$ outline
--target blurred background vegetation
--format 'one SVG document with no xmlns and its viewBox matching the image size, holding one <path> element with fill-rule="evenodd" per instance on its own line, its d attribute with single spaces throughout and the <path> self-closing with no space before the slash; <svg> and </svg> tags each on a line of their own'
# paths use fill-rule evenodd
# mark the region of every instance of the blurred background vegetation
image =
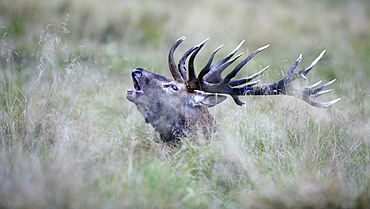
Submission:
<svg viewBox="0 0 370 209">
<path fill-rule="evenodd" d="M 155 1 L 133 0 L 18 0 L 6 1 L 2 0 L 0 7 L 0 207 L 15 208 L 69 207 L 74 208 L 130 207 L 143 208 L 213 207 L 282 208 L 362 208 L 369 204 L 370 94 L 370 2 L 365 0 L 302 0 L 255 1 L 243 0 L 222 1 L 166 0 Z M 241 51 L 248 52 L 269 43 L 270 47 L 255 58 L 240 74 L 247 76 L 270 64 L 270 68 L 261 79 L 264 84 L 280 79 L 299 54 L 303 53 L 302 68 L 307 66 L 323 49 L 328 51 L 309 76 L 309 82 L 337 80 L 333 85 L 334 92 L 322 99 L 328 101 L 341 96 L 341 101 L 328 110 L 318 110 L 292 98 L 280 97 L 245 98 L 247 104 L 242 108 L 236 106 L 231 99 L 211 111 L 218 120 L 226 138 L 207 145 L 187 145 L 187 149 L 181 149 L 169 155 L 152 128 L 145 123 L 133 104 L 125 100 L 125 90 L 133 87 L 129 72 L 138 66 L 170 77 L 166 61 L 169 48 L 180 36 L 187 36 L 186 40 L 179 48 L 176 55 L 179 59 L 183 51 L 207 38 L 211 38 L 197 58 L 198 69 L 202 67 L 213 50 L 221 44 L 226 44 L 217 56 L 225 55 L 242 40 L 247 40 Z"/>
</svg>

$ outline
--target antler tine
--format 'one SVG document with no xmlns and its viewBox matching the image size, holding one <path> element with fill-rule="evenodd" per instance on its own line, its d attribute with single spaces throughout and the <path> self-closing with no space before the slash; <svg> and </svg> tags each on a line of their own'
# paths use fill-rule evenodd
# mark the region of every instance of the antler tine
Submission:
<svg viewBox="0 0 370 209">
<path fill-rule="evenodd" d="M 315 94 L 311 95 L 312 98 L 315 98 L 322 95 L 327 93 L 332 92 L 332 89 L 328 89 L 330 90 L 321 91 Z"/>
<path fill-rule="evenodd" d="M 255 85 L 259 83 L 261 80 L 259 80 L 246 84 L 247 87 L 250 87 Z"/>
<path fill-rule="evenodd" d="M 318 62 L 323 56 L 326 51 L 327 50 L 323 50 L 317 58 L 313 61 L 312 62 L 308 67 L 303 70 L 302 69 L 302 74 L 306 75 Z"/>
<path fill-rule="evenodd" d="M 174 52 L 179 45 L 180 45 L 182 41 L 186 39 L 186 37 L 182 36 L 177 40 L 171 48 L 169 52 L 168 59 L 168 60 L 170 71 L 174 79 L 179 82 L 182 83 L 184 82 L 184 80 L 182 76 L 178 70 L 173 56 Z"/>
<path fill-rule="evenodd" d="M 185 83 L 187 83 L 187 87 L 190 92 L 192 92 L 195 90 L 202 90 L 201 88 L 200 81 L 202 81 L 204 76 L 205 75 L 210 71 L 210 67 L 214 58 L 215 54 L 221 49 L 223 45 L 220 46 L 214 50 L 209 59 L 206 65 L 201 71 L 198 76 L 198 78 L 195 77 L 195 73 L 193 67 L 189 67 L 189 80 Z M 200 46 L 197 51 L 194 52 L 189 62 L 189 66 L 193 65 L 193 60 L 200 49 L 208 39 L 207 39 L 201 43 Z"/>
<path fill-rule="evenodd" d="M 311 89 L 315 88 L 322 83 L 322 80 L 321 80 L 316 83 L 310 86 L 306 87 L 307 89 Z M 334 81 L 335 81 L 335 80 L 334 79 Z"/>
<path fill-rule="evenodd" d="M 186 72 L 185 64 L 186 60 L 188 57 L 193 51 L 198 49 L 199 47 L 199 45 L 197 45 L 192 47 L 186 52 L 185 53 L 180 60 L 178 65 L 179 71 L 181 75 L 185 82 L 186 81 L 188 80 L 188 76 Z"/>
<path fill-rule="evenodd" d="M 245 59 L 241 62 L 227 75 L 225 77 L 223 82 L 225 83 L 229 83 L 231 79 L 235 77 L 236 75 L 245 64 L 249 61 L 257 54 L 265 49 L 269 47 L 269 44 L 265 46 L 259 48 L 253 52 Z"/>
<path fill-rule="evenodd" d="M 342 99 L 340 98 L 333 100 L 329 102 L 323 103 L 322 102 L 320 108 L 327 108 L 340 101 Z"/>
<path fill-rule="evenodd" d="M 251 76 L 247 77 L 248 78 L 234 80 L 229 82 L 229 85 L 233 87 L 234 86 L 236 86 L 247 83 L 256 78 L 264 72 L 270 67 L 268 66 L 266 67 L 260 71 L 256 73 Z M 231 96 L 236 104 L 240 106 L 244 104 L 246 104 L 240 100 L 238 95 L 231 95 Z M 261 81 L 259 80 L 258 80 L 251 83 L 245 85 L 239 88 L 246 89 L 255 85 Z"/>
<path fill-rule="evenodd" d="M 301 61 L 302 59 L 302 54 L 300 54 L 296 61 L 292 64 L 287 73 L 287 75 L 293 75 L 296 68 Z"/>
<path fill-rule="evenodd" d="M 188 82 L 192 82 L 196 80 L 196 76 L 194 68 L 194 60 L 199 51 L 201 50 L 204 45 L 209 39 L 208 37 L 207 39 L 206 39 L 199 44 L 197 48 L 192 54 L 189 60 L 188 66 L 189 70 L 189 75 Z"/>
<path fill-rule="evenodd" d="M 242 55 L 244 54 L 242 53 L 240 53 L 233 58 L 225 62 L 218 67 L 214 69 L 212 65 L 210 72 L 207 74 L 207 78 L 206 81 L 209 83 L 218 83 L 223 80 L 222 79 L 221 75 L 224 70 L 236 60 Z"/>
<path fill-rule="evenodd" d="M 211 72 L 213 68 L 214 69 L 216 70 L 220 65 L 221 65 L 227 61 L 238 51 L 245 41 L 246 40 L 244 40 L 240 42 L 235 49 L 234 49 L 226 56 L 220 60 L 215 64 L 211 67 Z"/>
<path fill-rule="evenodd" d="M 234 56 L 234 54 L 238 51 L 245 41 L 246 40 L 243 40 L 226 56 L 217 62 L 217 63 L 210 67 L 209 71 L 207 72 L 207 76 L 206 81 L 209 83 L 217 83 L 221 81 L 222 81 L 221 75 L 224 70 L 238 58 L 243 54 L 240 54 L 235 57 L 235 58 L 230 60 L 230 58 Z"/>
<path fill-rule="evenodd" d="M 198 76 L 198 79 L 201 80 L 203 79 L 204 75 L 205 75 L 210 71 L 210 67 L 214 58 L 215 54 L 223 47 L 223 44 L 221 45 L 214 50 L 209 59 L 206 65 L 201 71 Z"/>
<path fill-rule="evenodd" d="M 305 101 L 313 106 L 320 108 L 326 108 L 336 103 L 342 99 L 340 98 L 336 99 L 329 102 L 323 103 L 321 103 L 315 100 L 315 98 L 327 93 L 332 92 L 332 89 L 323 91 L 321 91 L 336 81 L 336 79 L 331 80 L 333 81 L 328 82 L 325 84 L 318 88 L 315 88 L 323 81 L 320 81 L 316 83 L 301 90 L 303 94 L 302 94 L 301 98 Z"/>
<path fill-rule="evenodd" d="M 241 101 L 238 95 L 231 95 L 231 96 L 236 104 L 240 106 L 241 106 L 246 103 L 242 101 Z"/>
<path fill-rule="evenodd" d="M 229 83 L 230 86 L 236 86 L 244 84 L 251 81 L 252 80 L 256 78 L 263 73 L 270 67 L 268 66 L 266 67 L 260 71 L 246 78 L 239 79 L 233 80 L 232 79 Z M 256 83 L 255 82 L 252 83 L 255 83 L 255 84 L 251 85 L 252 84 L 248 84 L 248 86 L 252 86 L 256 84 Z"/>
<path fill-rule="evenodd" d="M 314 92 L 315 93 L 322 91 L 322 90 L 330 85 L 336 81 L 336 79 L 331 80 L 333 81 L 328 82 L 322 86 L 316 89 Z"/>
<path fill-rule="evenodd" d="M 306 102 L 315 107 L 323 109 L 327 108 L 340 101 L 341 99 L 342 98 L 338 98 L 334 100 L 327 102 L 322 103 L 315 100 L 314 98 L 318 97 L 314 95 L 311 95 L 308 102 L 307 100 Z"/>
</svg>

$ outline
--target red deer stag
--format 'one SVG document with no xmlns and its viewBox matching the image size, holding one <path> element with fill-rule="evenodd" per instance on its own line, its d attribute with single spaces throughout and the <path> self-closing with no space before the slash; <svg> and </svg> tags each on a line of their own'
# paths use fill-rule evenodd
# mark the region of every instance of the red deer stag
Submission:
<svg viewBox="0 0 370 209">
<path fill-rule="evenodd" d="M 215 120 L 208 111 L 207 107 L 212 107 L 222 102 L 227 98 L 224 94 L 230 95 L 238 106 L 244 104 L 239 98 L 239 96 L 250 95 L 287 95 L 299 98 L 311 105 L 320 108 L 326 108 L 338 102 L 340 98 L 324 103 L 316 101 L 315 98 L 332 90 L 321 91 L 334 82 L 333 80 L 319 87 L 321 81 L 307 87 L 300 89 L 293 87 L 292 82 L 297 79 L 304 78 L 320 59 L 324 55 L 324 51 L 306 68 L 298 72 L 294 72 L 302 57 L 301 54 L 288 70 L 286 77 L 276 83 L 260 86 L 255 86 L 259 81 L 250 82 L 263 73 L 268 67 L 249 77 L 240 79 L 233 79 L 242 67 L 258 53 L 267 48 L 269 44 L 258 49 L 253 52 L 236 66 L 232 71 L 223 78 L 221 76 L 223 71 L 238 58 L 243 54 L 239 54 L 232 58 L 242 45 L 244 41 L 239 44 L 232 52 L 213 65 L 212 62 L 216 53 L 222 46 L 218 47 L 211 55 L 207 63 L 197 77 L 194 70 L 194 59 L 205 43 L 208 39 L 189 49 L 182 57 L 177 67 L 174 61 L 174 51 L 186 37 L 181 37 L 174 44 L 170 50 L 168 58 L 170 70 L 174 80 L 165 77 L 139 68 L 132 71 L 132 78 L 135 90 L 127 90 L 127 99 L 135 104 L 147 123 L 151 124 L 160 135 L 161 141 L 173 143 L 177 143 L 181 137 L 188 137 L 196 135 L 197 133 L 210 134 L 217 126 Z M 188 73 L 185 67 L 185 63 L 189 55 L 188 68 Z"/>
</svg>

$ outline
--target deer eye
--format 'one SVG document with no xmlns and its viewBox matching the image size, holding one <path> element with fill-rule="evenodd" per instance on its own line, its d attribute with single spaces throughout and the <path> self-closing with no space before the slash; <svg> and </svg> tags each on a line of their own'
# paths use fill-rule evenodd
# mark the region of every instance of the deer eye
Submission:
<svg viewBox="0 0 370 209">
<path fill-rule="evenodd" d="M 164 89 L 165 88 L 169 88 L 169 87 L 173 89 L 171 90 L 178 91 L 178 87 L 176 85 L 168 83 L 167 83 L 163 84 Z"/>
</svg>

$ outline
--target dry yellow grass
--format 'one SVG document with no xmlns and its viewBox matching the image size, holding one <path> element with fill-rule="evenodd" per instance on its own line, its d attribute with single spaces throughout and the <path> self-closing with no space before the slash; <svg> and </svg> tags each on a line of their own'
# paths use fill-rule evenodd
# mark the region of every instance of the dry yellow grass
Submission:
<svg viewBox="0 0 370 209">
<path fill-rule="evenodd" d="M 40 1 L 13 0 L 0 2 L 0 162 L 0 207 L 7 208 L 265 208 L 365 208 L 369 205 L 370 115 L 369 86 L 370 26 L 368 1 L 295 1 L 291 0 L 271 1 L 191 1 L 132 1 L 62 0 Z M 244 69 L 245 75 L 253 73 L 270 64 L 270 69 L 262 78 L 262 84 L 278 80 L 299 55 L 303 53 L 302 67 L 308 65 L 324 48 L 328 51 L 309 76 L 309 82 L 338 78 L 333 87 L 335 91 L 323 100 L 342 97 L 341 102 L 326 110 L 319 110 L 293 98 L 281 97 L 245 97 L 245 107 L 237 107 L 231 99 L 211 111 L 221 125 L 224 138 L 215 138 L 210 144 L 196 145 L 184 141 L 187 147 L 169 153 L 152 128 L 145 123 L 133 104 L 125 100 L 125 90 L 131 88 L 130 71 L 139 66 L 169 77 L 166 60 L 168 49 L 177 38 L 184 35 L 188 37 L 178 51 L 184 51 L 207 37 L 211 38 L 199 55 L 197 65 L 202 66 L 212 51 L 221 44 L 225 44 L 219 56 L 226 54 L 242 40 L 247 39 L 243 51 L 250 51 L 270 42 L 270 48 L 254 58 Z"/>
</svg>

